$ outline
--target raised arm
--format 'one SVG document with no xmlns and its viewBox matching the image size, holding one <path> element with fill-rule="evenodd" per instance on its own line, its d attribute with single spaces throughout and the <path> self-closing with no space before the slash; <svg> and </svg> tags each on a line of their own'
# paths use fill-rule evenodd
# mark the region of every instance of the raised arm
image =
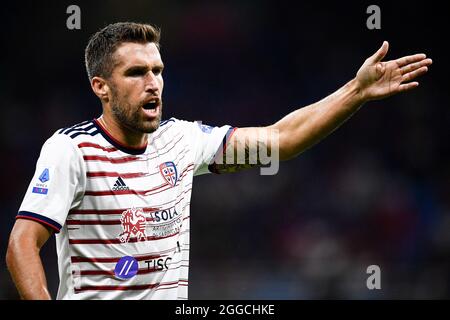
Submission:
<svg viewBox="0 0 450 320">
<path fill-rule="evenodd" d="M 48 292 L 46 279 L 42 263 L 39 254 L 41 248 L 53 232 L 41 224 L 31 220 L 17 219 L 10 236 L 6 258 L 7 266 L 14 282 L 22 299 L 29 300 L 47 300 L 51 299 L 49 292 Z"/>
<path fill-rule="evenodd" d="M 215 171 L 220 173 L 236 171 L 261 165 L 260 151 L 264 148 L 268 149 L 269 155 L 274 153 L 273 147 L 277 147 L 279 160 L 286 160 L 296 156 L 318 142 L 336 129 L 349 118 L 366 102 L 383 98 L 416 88 L 419 84 L 411 81 L 428 71 L 428 66 L 432 64 L 432 59 L 427 59 L 425 54 L 416 54 L 385 62 L 380 61 L 387 55 L 389 44 L 385 41 L 379 50 L 365 61 L 357 73 L 356 77 L 335 92 L 320 101 L 292 112 L 271 126 L 264 127 L 238 128 L 235 132 L 226 146 L 223 159 L 216 159 L 214 166 Z M 244 159 L 238 157 L 239 150 L 244 150 Z M 257 161 L 251 161 L 252 155 L 257 157 Z M 254 149 L 257 144 L 258 150 Z"/>
</svg>

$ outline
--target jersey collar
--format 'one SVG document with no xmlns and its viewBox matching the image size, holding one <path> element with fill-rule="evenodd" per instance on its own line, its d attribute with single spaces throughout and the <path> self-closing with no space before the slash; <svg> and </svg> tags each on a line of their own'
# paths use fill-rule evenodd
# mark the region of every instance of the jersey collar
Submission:
<svg viewBox="0 0 450 320">
<path fill-rule="evenodd" d="M 146 151 L 147 145 L 145 145 L 141 147 L 133 147 L 127 146 L 123 144 L 114 138 L 112 136 L 101 124 L 97 119 L 93 120 L 95 126 L 97 127 L 99 131 L 105 139 L 115 147 L 120 150 L 124 152 L 129 154 L 136 155 L 142 154 Z"/>
</svg>

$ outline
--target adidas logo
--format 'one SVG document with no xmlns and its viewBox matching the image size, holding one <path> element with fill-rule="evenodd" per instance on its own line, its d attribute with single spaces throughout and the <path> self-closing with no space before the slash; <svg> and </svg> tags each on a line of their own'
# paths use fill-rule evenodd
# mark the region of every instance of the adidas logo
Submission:
<svg viewBox="0 0 450 320">
<path fill-rule="evenodd" d="M 129 190 L 129 188 L 125 183 L 121 177 L 119 176 L 114 185 L 112 189 L 114 191 Z"/>
</svg>

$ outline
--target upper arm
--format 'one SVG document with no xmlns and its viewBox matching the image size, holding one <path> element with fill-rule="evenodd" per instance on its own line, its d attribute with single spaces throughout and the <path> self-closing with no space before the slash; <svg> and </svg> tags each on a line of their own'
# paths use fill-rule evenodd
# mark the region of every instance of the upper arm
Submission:
<svg viewBox="0 0 450 320">
<path fill-rule="evenodd" d="M 278 144 L 278 131 L 272 127 L 247 127 L 236 129 L 224 148 L 223 153 L 217 156 L 214 160 L 213 167 L 215 172 L 220 173 L 230 173 L 239 171 L 268 164 L 275 161 L 279 161 Z"/>
<path fill-rule="evenodd" d="M 6 261 L 8 269 L 22 299 L 52 299 L 47 288 L 45 275 L 40 257 L 39 256 L 40 250 L 52 233 L 52 229 L 32 220 L 17 219 L 10 236 L 6 257 Z"/>
<path fill-rule="evenodd" d="M 8 248 L 8 250 L 17 248 L 17 246 L 31 246 L 40 249 L 46 242 L 53 233 L 52 229 L 41 224 L 35 221 L 26 219 L 17 219 L 11 232 Z"/>
</svg>

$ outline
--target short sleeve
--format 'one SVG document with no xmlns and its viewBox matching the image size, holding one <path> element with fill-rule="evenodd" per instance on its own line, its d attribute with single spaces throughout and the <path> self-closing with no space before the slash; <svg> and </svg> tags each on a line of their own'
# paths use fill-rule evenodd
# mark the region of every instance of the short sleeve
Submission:
<svg viewBox="0 0 450 320">
<path fill-rule="evenodd" d="M 57 234 L 64 224 L 69 211 L 76 203 L 84 191 L 86 182 L 84 164 L 81 154 L 75 145 L 71 142 L 70 137 L 63 135 L 55 134 L 44 143 L 37 163 L 34 175 L 29 185 L 16 218 L 30 219 L 52 228 Z"/>
<path fill-rule="evenodd" d="M 222 153 L 226 145 L 235 129 L 235 128 L 228 125 L 220 126 L 221 127 L 203 124 L 199 121 L 192 122 L 186 121 L 180 121 L 185 128 L 185 133 L 187 130 L 194 156 L 194 176 L 210 173 L 209 166 L 215 158 L 217 154 Z"/>
</svg>

